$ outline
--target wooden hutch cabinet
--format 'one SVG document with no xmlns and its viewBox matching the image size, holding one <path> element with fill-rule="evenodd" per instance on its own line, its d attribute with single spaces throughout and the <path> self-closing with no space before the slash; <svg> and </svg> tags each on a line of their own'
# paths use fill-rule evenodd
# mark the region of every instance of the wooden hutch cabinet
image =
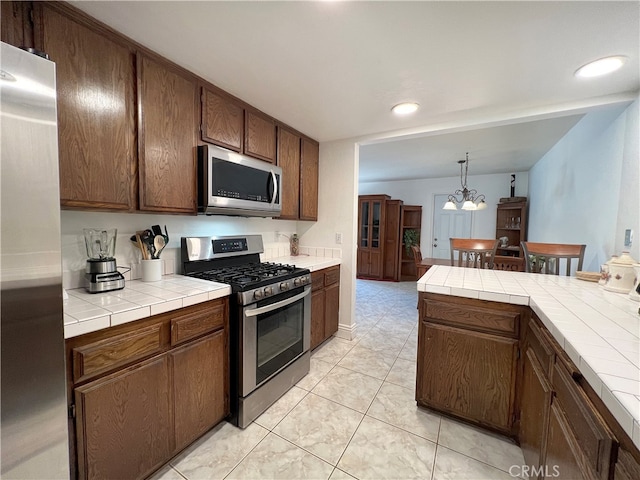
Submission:
<svg viewBox="0 0 640 480">
<path fill-rule="evenodd" d="M 526 197 L 513 197 L 518 199 L 518 201 L 505 201 L 497 204 L 496 238 L 507 237 L 508 239 L 506 247 L 498 247 L 497 254 L 504 256 L 520 256 L 520 242 L 527 240 L 527 201 Z"/>
<path fill-rule="evenodd" d="M 363 278 L 382 279 L 383 275 L 383 251 L 386 216 L 386 202 L 391 198 L 387 195 L 367 195 L 359 197 L 358 216 L 358 238 L 357 261 L 357 278 Z"/>
<path fill-rule="evenodd" d="M 372 279 L 394 281 L 415 280 L 416 276 L 415 262 L 411 254 L 407 254 L 403 241 L 405 231 L 411 229 L 417 230 L 419 236 L 421 225 L 421 214 L 422 206 L 404 205 L 402 200 L 391 199 L 388 195 L 359 195 L 358 228 L 357 278 Z"/>
</svg>

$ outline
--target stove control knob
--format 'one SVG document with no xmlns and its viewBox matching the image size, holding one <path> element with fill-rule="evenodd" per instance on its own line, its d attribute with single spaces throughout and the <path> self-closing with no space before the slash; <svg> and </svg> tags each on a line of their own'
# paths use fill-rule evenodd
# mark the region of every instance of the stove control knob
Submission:
<svg viewBox="0 0 640 480">
<path fill-rule="evenodd" d="M 273 291 L 272 287 L 265 287 L 264 290 L 264 295 L 265 297 L 273 295 Z"/>
<path fill-rule="evenodd" d="M 289 282 L 282 282 L 279 286 L 281 291 L 286 291 L 290 289 L 290 285 Z"/>
<path fill-rule="evenodd" d="M 263 291 L 259 289 L 256 289 L 254 293 L 254 299 L 259 300 L 263 298 L 264 296 Z"/>
<path fill-rule="evenodd" d="M 297 287 L 298 286 L 302 285 L 302 281 L 300 276 L 299 278 L 295 278 L 293 281 L 293 285 Z"/>
</svg>

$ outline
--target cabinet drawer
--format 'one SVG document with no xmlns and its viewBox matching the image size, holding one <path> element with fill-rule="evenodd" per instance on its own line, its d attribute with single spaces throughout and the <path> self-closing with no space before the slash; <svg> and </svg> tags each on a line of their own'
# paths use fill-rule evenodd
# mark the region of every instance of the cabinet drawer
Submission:
<svg viewBox="0 0 640 480">
<path fill-rule="evenodd" d="M 555 395 L 554 401 L 558 404 L 565 416 L 589 466 L 596 473 L 598 478 L 608 479 L 613 452 L 617 445 L 613 435 L 602 418 L 597 412 L 582 389 L 572 378 L 569 372 L 564 369 L 560 364 L 556 363 L 553 368 L 552 385 Z"/>
<path fill-rule="evenodd" d="M 435 320 L 455 326 L 464 327 L 486 332 L 506 334 L 510 336 L 517 336 L 520 316 L 520 312 L 505 310 L 500 310 L 496 303 L 496 309 L 478 305 L 465 304 L 464 299 L 456 299 L 452 296 L 453 300 L 449 302 L 445 302 L 429 298 L 426 301 L 426 316 L 431 320 Z"/>
<path fill-rule="evenodd" d="M 536 357 L 543 369 L 545 374 L 550 377 L 551 371 L 553 367 L 554 352 L 552 346 L 544 333 L 536 323 L 533 318 L 529 323 L 529 328 L 527 334 L 527 344 L 534 352 Z"/>
<path fill-rule="evenodd" d="M 73 380 L 77 383 L 85 380 L 99 373 L 105 372 L 162 351 L 163 347 L 162 340 L 162 324 L 158 323 L 143 328 L 139 330 L 118 335 L 82 346 L 76 347 L 72 349 L 73 361 Z"/>
<path fill-rule="evenodd" d="M 173 346 L 194 338 L 224 326 L 224 322 L 225 304 L 217 304 L 203 311 L 199 311 L 171 319 L 171 345 Z"/>
<path fill-rule="evenodd" d="M 324 286 L 325 278 L 324 271 L 320 270 L 321 271 L 317 271 L 311 272 L 312 286 L 312 290 L 316 291 L 315 290 L 323 288 Z"/>
<path fill-rule="evenodd" d="M 330 267 L 325 270 L 324 281 L 324 286 L 328 286 L 339 282 L 340 278 L 340 271 L 339 267 Z"/>
</svg>

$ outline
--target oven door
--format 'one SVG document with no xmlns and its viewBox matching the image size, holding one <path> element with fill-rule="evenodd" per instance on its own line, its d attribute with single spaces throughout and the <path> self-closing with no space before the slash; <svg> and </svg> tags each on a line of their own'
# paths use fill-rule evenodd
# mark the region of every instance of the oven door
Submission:
<svg viewBox="0 0 640 480">
<path fill-rule="evenodd" d="M 240 396 L 245 397 L 307 351 L 310 349 L 311 286 L 307 285 L 244 307 L 242 315 L 240 386 Z"/>
</svg>

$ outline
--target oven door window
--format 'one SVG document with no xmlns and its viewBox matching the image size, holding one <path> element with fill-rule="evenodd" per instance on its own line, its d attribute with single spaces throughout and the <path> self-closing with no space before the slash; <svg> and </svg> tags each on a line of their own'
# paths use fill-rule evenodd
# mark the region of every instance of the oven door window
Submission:
<svg viewBox="0 0 640 480">
<path fill-rule="evenodd" d="M 256 385 L 260 384 L 289 363 L 303 353 L 304 298 L 296 302 L 264 314 L 257 316 L 257 336 Z"/>
</svg>

